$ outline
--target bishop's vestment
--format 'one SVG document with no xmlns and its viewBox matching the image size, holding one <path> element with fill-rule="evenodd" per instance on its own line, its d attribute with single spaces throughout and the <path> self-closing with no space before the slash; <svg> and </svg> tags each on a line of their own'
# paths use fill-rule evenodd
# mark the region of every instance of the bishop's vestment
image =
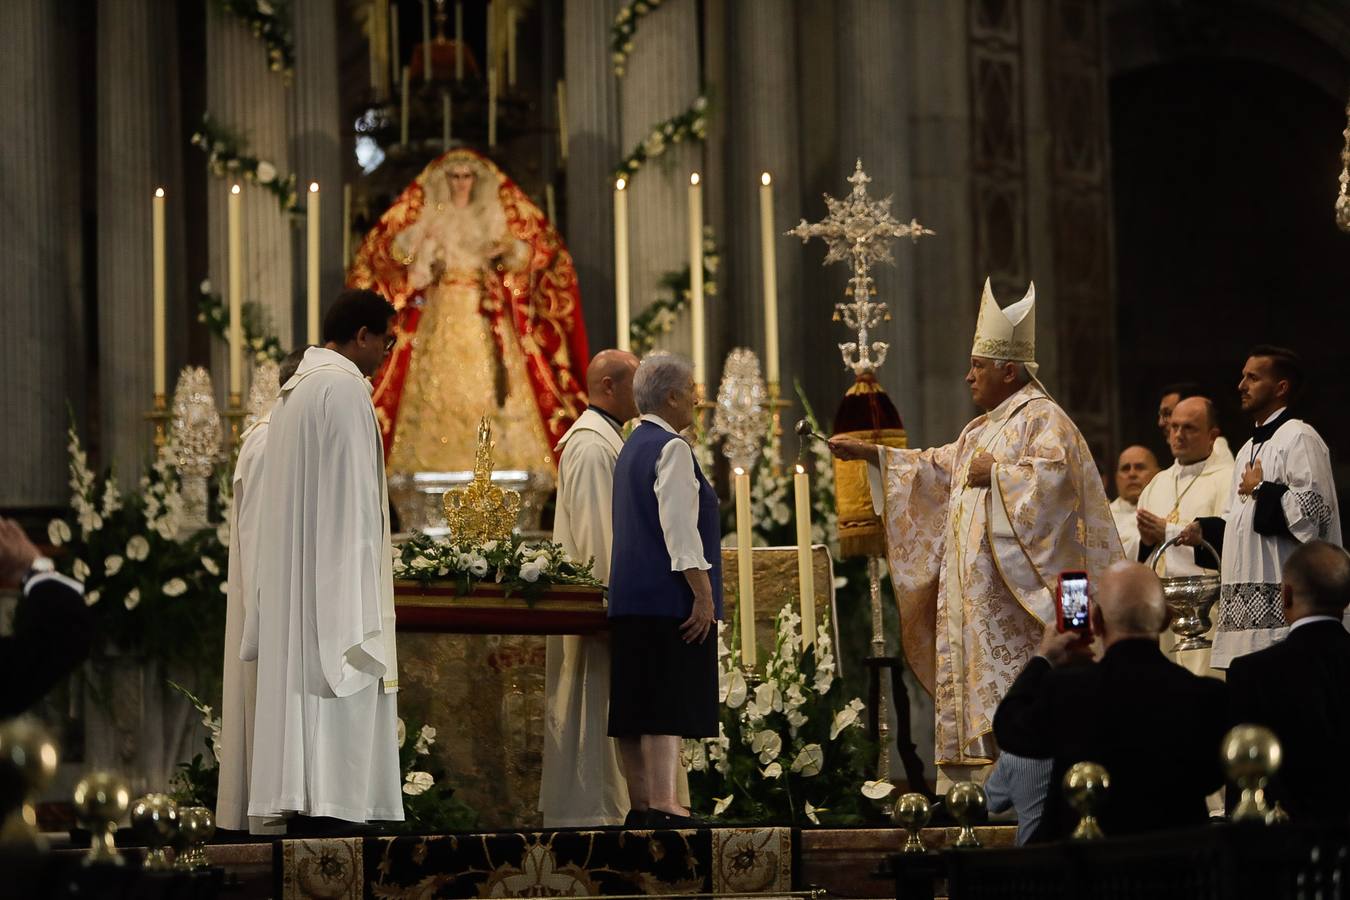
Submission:
<svg viewBox="0 0 1350 900">
<path fill-rule="evenodd" d="M 1297 545 L 1315 539 L 1342 544 L 1339 511 L 1328 448 L 1313 427 L 1281 410 L 1260 426 L 1238 452 L 1231 483 L 1230 504 L 1223 519 L 1221 587 L 1211 665 L 1226 669 L 1233 659 L 1281 641 L 1287 633 L 1281 598 L 1282 566 Z M 1262 482 L 1254 497 L 1237 493 L 1245 467 L 1259 459 L 1262 465 Z"/>
<path fill-rule="evenodd" d="M 991 722 L 999 702 L 1037 646 L 1045 623 L 1054 621 L 1058 574 L 1065 570 L 1086 570 L 1094 580 L 1123 553 L 1098 471 L 1085 441 L 1066 413 L 1034 383 L 1025 386 L 992 411 L 973 420 L 952 444 L 926 450 L 880 448 L 889 567 L 900 610 L 902 645 L 915 676 L 934 697 L 936 709 L 936 761 L 940 767 L 984 766 L 996 759 Z M 969 464 L 979 450 L 994 456 L 990 487 L 967 487 Z"/>
<path fill-rule="evenodd" d="M 248 814 L 266 816 L 290 812 L 354 821 L 403 820 L 397 729 L 392 558 L 382 447 L 369 384 L 353 363 L 334 351 L 312 346 L 272 410 L 263 465 L 262 495 L 269 509 L 258 526 L 257 701 Z"/>
</svg>

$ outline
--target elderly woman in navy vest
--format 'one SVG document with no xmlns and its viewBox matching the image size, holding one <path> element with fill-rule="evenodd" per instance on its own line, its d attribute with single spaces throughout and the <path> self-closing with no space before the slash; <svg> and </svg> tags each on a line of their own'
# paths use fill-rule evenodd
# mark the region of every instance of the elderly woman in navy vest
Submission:
<svg viewBox="0 0 1350 900">
<path fill-rule="evenodd" d="M 716 620 L 722 618 L 718 497 L 693 458 L 691 447 L 678 433 L 693 424 L 696 393 L 689 361 L 667 353 L 652 353 L 640 362 L 632 386 L 641 419 L 618 457 L 614 476 L 613 537 L 609 591 L 611 670 L 609 734 L 618 740 L 632 806 L 626 827 L 681 827 L 695 822 L 676 797 L 676 779 L 681 739 L 718 735 Z"/>
</svg>

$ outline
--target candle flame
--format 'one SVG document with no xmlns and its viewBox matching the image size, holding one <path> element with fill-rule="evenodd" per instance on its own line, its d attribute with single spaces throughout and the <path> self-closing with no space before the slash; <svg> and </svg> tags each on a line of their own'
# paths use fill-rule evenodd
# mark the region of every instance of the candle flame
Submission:
<svg viewBox="0 0 1350 900">
<path fill-rule="evenodd" d="M 745 470 L 741 467 L 738 466 L 734 468 L 734 473 L 737 477 L 741 476 L 745 474 Z"/>
<path fill-rule="evenodd" d="M 690 184 L 696 186 L 700 183 L 700 175 L 696 172 L 691 174 L 690 179 Z"/>
<path fill-rule="evenodd" d="M 772 180 L 771 175 L 767 171 L 762 173 L 761 178 L 761 183 L 765 186 L 771 185 Z"/>
<path fill-rule="evenodd" d="M 162 187 L 155 190 L 155 195 L 157 198 L 161 198 L 165 196 L 165 192 Z"/>
<path fill-rule="evenodd" d="M 615 183 L 616 190 L 621 191 L 625 190 L 626 186 L 626 180 L 623 178 L 618 178 Z"/>
<path fill-rule="evenodd" d="M 797 474 L 802 474 L 802 475 L 806 474 L 805 468 L 801 464 L 797 464 L 795 467 Z"/>
<path fill-rule="evenodd" d="M 231 193 L 236 195 L 240 193 L 240 187 L 237 183 L 231 187 Z"/>
<path fill-rule="evenodd" d="M 319 189 L 319 186 L 317 182 L 311 182 L 309 186 L 309 193 L 317 193 Z"/>
</svg>

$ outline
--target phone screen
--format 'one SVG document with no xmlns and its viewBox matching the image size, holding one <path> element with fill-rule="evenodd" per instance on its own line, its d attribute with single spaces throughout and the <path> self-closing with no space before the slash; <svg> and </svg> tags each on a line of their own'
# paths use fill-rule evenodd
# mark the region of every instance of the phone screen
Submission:
<svg viewBox="0 0 1350 900">
<path fill-rule="evenodd" d="M 1060 600 L 1063 625 L 1066 630 L 1089 630 L 1089 597 L 1087 576 L 1082 573 L 1064 573 L 1060 580 Z"/>
</svg>

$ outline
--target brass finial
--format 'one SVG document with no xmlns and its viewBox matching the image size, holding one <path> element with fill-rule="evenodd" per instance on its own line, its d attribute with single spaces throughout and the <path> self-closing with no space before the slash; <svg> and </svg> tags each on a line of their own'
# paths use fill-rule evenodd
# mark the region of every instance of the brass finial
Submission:
<svg viewBox="0 0 1350 900">
<path fill-rule="evenodd" d="M 891 816 L 895 823 L 906 829 L 908 836 L 902 849 L 902 853 L 924 853 L 926 849 L 919 832 L 929 823 L 931 816 L 931 803 L 923 793 L 905 793 L 898 800 Z"/>
<path fill-rule="evenodd" d="M 189 870 L 210 868 L 210 862 L 205 850 L 205 845 L 214 835 L 216 829 L 212 810 L 205 807 L 187 807 L 179 810 L 179 836 L 178 845 L 184 848 L 176 860 L 175 868 L 181 870 Z"/>
<path fill-rule="evenodd" d="M 974 782 L 967 781 L 954 784 L 946 794 L 946 804 L 949 811 L 961 827 L 953 846 L 965 848 L 978 848 L 982 845 L 975 833 L 973 825 L 978 820 L 983 820 L 987 811 L 987 796 L 983 788 Z"/>
<path fill-rule="evenodd" d="M 152 793 L 138 799 L 132 806 L 130 815 L 132 827 L 137 839 L 146 845 L 147 849 L 143 864 L 144 869 L 154 871 L 164 871 L 172 868 L 164 848 L 171 844 L 179 828 L 177 804 L 167 795 L 162 793 Z"/>
<path fill-rule="evenodd" d="M 1103 798 L 1110 788 L 1110 776 L 1106 769 L 1098 763 L 1084 761 L 1072 765 L 1064 776 L 1063 787 L 1067 801 L 1080 816 L 1079 822 L 1071 837 L 1076 840 L 1098 840 L 1105 837 L 1095 815 Z"/>
<path fill-rule="evenodd" d="M 129 788 L 125 780 L 113 772 L 97 771 L 84 777 L 75 787 L 73 801 L 78 820 L 91 834 L 91 847 L 82 862 L 86 865 L 123 865 L 126 861 L 115 845 L 115 835 L 119 822 L 129 809 L 131 800 Z"/>
<path fill-rule="evenodd" d="M 0 799 L 0 813 L 5 814 L 0 826 L 0 845 L 35 847 L 46 847 L 38 831 L 34 799 L 55 776 L 58 760 L 57 747 L 37 719 L 25 716 L 0 724 L 0 781 L 7 787 Z M 9 787 L 16 791 L 11 797 Z"/>
<path fill-rule="evenodd" d="M 1282 753 L 1279 741 L 1270 729 L 1253 724 L 1239 724 L 1229 731 L 1222 744 L 1222 759 L 1229 778 L 1237 784 L 1241 792 L 1240 800 L 1231 817 L 1233 821 L 1255 821 L 1270 824 L 1276 820 L 1275 813 L 1266 803 L 1265 789 L 1270 777 L 1280 768 Z"/>
<path fill-rule="evenodd" d="M 480 544 L 495 540 L 502 541 L 509 540 L 516 523 L 522 499 L 517 491 L 503 489 L 492 484 L 492 455 L 491 424 L 488 416 L 483 416 L 479 426 L 473 479 L 467 486 L 447 491 L 444 500 L 444 510 L 451 539 L 458 542 Z"/>
</svg>

